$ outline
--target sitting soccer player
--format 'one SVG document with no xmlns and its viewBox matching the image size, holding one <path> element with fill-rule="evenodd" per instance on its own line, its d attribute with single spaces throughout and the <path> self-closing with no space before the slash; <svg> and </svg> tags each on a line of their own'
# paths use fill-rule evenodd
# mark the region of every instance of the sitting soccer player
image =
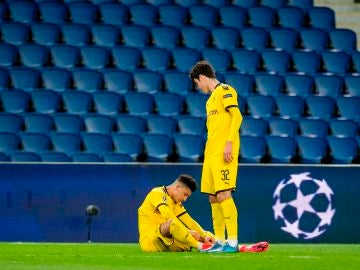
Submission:
<svg viewBox="0 0 360 270">
<path fill-rule="evenodd" d="M 139 241 L 141 249 L 148 252 L 167 251 L 190 251 L 193 247 L 203 252 L 211 249 L 213 245 L 214 239 L 212 234 L 204 230 L 187 212 L 182 203 L 186 201 L 189 196 L 196 190 L 197 186 L 195 179 L 188 175 L 182 174 L 173 183 L 167 186 L 157 187 L 151 190 L 138 210 L 138 215 L 139 233 L 140 237 Z"/>
</svg>

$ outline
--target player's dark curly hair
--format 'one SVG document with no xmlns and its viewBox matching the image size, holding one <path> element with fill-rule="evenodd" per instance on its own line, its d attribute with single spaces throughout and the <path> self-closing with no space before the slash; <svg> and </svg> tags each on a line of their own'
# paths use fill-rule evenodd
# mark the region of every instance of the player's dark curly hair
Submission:
<svg viewBox="0 0 360 270">
<path fill-rule="evenodd" d="M 192 81 L 194 81 L 194 79 L 199 79 L 199 75 L 203 75 L 209 78 L 216 78 L 216 77 L 214 69 L 211 64 L 207 61 L 203 60 L 196 63 L 192 68 L 190 72 L 189 76 Z"/>
<path fill-rule="evenodd" d="M 197 183 L 195 179 L 191 176 L 186 174 L 181 174 L 176 180 L 181 183 L 187 186 L 191 191 L 191 192 L 195 192 L 197 188 Z"/>
</svg>

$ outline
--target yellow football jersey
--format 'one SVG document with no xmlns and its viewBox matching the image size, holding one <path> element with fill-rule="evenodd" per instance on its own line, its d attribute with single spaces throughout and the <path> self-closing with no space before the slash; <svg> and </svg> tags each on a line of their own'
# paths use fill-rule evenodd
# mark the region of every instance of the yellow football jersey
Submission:
<svg viewBox="0 0 360 270">
<path fill-rule="evenodd" d="M 227 112 L 227 108 L 235 106 L 238 107 L 237 94 L 236 90 L 232 87 L 225 84 L 219 83 L 215 88 L 206 103 L 207 122 L 206 123 L 208 132 L 207 136 L 207 140 L 205 150 L 205 158 L 206 158 L 220 154 L 223 154 L 224 149 L 229 133 L 231 125 L 231 115 Z M 239 152 L 240 142 L 239 135 L 238 132 L 233 143 L 233 153 L 237 156 Z"/>
<path fill-rule="evenodd" d="M 166 219 L 162 217 L 158 209 L 160 205 L 164 204 L 168 206 L 175 216 L 179 216 L 185 213 L 186 210 L 181 203 L 175 203 L 171 198 L 167 192 L 165 186 L 161 187 L 157 187 L 151 190 L 144 200 L 142 204 L 138 210 L 138 218 L 139 228 L 140 242 L 143 238 L 148 233 L 154 230 L 152 229 L 159 226 L 166 221 Z"/>
</svg>

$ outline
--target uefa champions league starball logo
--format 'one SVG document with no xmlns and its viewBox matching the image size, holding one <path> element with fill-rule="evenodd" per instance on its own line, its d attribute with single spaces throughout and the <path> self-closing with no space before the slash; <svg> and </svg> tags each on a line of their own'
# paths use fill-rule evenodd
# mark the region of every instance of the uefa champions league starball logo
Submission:
<svg viewBox="0 0 360 270">
<path fill-rule="evenodd" d="M 294 174 L 290 175 L 290 179 L 281 181 L 276 188 L 273 195 L 274 202 L 273 206 L 274 218 L 280 225 L 282 230 L 290 234 L 294 237 L 300 239 L 312 239 L 317 237 L 324 233 L 330 226 L 335 213 L 335 209 L 333 206 L 333 198 L 334 194 L 332 190 L 324 179 L 320 180 L 312 178 L 309 172 L 298 174 Z"/>
</svg>

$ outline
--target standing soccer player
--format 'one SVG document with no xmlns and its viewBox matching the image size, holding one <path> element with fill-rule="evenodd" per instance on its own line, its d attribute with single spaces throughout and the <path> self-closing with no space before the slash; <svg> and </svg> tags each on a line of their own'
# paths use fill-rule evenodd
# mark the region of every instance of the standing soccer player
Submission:
<svg viewBox="0 0 360 270">
<path fill-rule="evenodd" d="M 209 62 L 205 61 L 200 61 L 190 70 L 190 79 L 205 93 L 211 93 L 206 103 L 207 123 L 207 140 L 205 148 L 201 184 L 201 192 L 209 195 L 209 200 L 211 205 L 214 233 L 221 252 L 236 252 L 238 249 L 238 217 L 237 208 L 232 197 L 232 192 L 236 189 L 236 184 L 238 165 L 238 159 L 240 144 L 239 131 L 242 121 L 242 116 L 238 107 L 237 95 L 236 91 L 233 87 L 219 82 L 216 78 L 215 71 Z M 227 241 L 225 241 L 225 230 L 227 235 Z"/>
</svg>

